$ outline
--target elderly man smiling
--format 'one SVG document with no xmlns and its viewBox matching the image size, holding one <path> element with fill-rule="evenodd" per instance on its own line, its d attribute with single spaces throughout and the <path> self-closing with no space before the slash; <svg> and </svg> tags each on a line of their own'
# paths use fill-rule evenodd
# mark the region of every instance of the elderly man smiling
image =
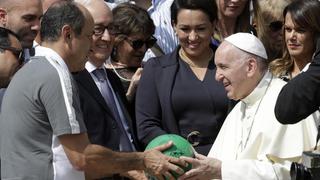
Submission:
<svg viewBox="0 0 320 180">
<path fill-rule="evenodd" d="M 181 177 L 181 179 L 216 179 L 231 180 L 246 179 L 251 180 L 290 179 L 289 170 L 292 161 L 299 161 L 304 150 L 311 150 L 315 144 L 316 136 L 316 128 L 313 115 L 297 124 L 293 125 L 282 125 L 276 119 L 274 113 L 274 108 L 279 92 L 286 82 L 272 76 L 268 69 L 266 52 L 260 40 L 248 33 L 238 33 L 228 37 L 218 48 L 215 55 L 215 63 L 217 67 L 216 79 L 224 84 L 229 99 L 241 100 L 234 108 L 227 117 L 207 157 L 200 155 L 196 155 L 197 159 L 183 158 L 192 163 L 194 168 Z"/>
</svg>

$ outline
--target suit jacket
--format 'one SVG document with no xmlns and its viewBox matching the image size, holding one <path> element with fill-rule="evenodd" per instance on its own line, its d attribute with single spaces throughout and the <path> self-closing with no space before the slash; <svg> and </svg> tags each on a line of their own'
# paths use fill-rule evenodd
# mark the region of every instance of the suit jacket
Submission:
<svg viewBox="0 0 320 180">
<path fill-rule="evenodd" d="M 319 110 L 320 102 L 320 38 L 317 44 L 317 49 L 314 58 L 309 67 L 307 71 L 301 73 L 291 80 L 284 86 L 279 95 L 277 101 L 275 108 L 275 115 L 279 122 L 286 124 L 292 124 L 297 122 L 305 118 L 317 110 Z"/>
<path fill-rule="evenodd" d="M 85 123 L 87 128 L 87 132 L 91 143 L 98 144 L 109 148 L 113 150 L 119 150 L 119 139 L 121 130 L 119 128 L 115 119 L 112 114 L 99 90 L 91 76 L 89 72 L 86 69 L 73 75 L 78 85 L 81 104 L 81 108 L 83 112 L 84 118 Z M 136 137 L 136 131 L 134 119 L 129 112 L 128 105 L 123 88 L 119 79 L 113 72 L 107 69 L 106 72 L 111 85 L 116 95 L 125 117 L 129 126 L 134 143 L 137 150 L 139 150 L 139 148 Z"/>
<path fill-rule="evenodd" d="M 168 96 L 171 92 L 175 75 L 176 75 L 178 65 L 178 61 L 175 53 L 171 53 L 160 57 L 159 60 L 155 60 L 155 58 L 148 60 L 143 71 L 143 74 L 140 80 L 136 96 L 136 113 L 137 125 L 138 137 L 143 145 L 147 145 L 151 140 L 160 135 L 170 132 L 175 134 L 179 134 L 178 124 L 175 119 L 171 104 L 170 96 Z M 156 111 L 151 114 L 146 115 L 143 113 L 147 107 L 149 111 Z M 150 117 L 151 121 L 145 121 L 146 116 Z M 146 94 L 144 90 L 148 88 L 150 94 Z M 148 98 L 146 97 L 158 96 L 158 98 Z M 159 90 L 158 86 L 165 87 Z M 157 79 L 158 82 L 155 82 L 154 79 Z M 152 66 L 152 68 L 148 68 L 148 66 Z M 165 71 L 161 70 L 165 67 Z M 148 76 L 144 76 L 144 74 L 148 74 Z M 143 83 L 144 81 L 149 83 Z M 151 76 L 156 76 L 156 78 Z M 158 116 L 153 116 L 156 114 Z"/>
<path fill-rule="evenodd" d="M 179 125 L 177 120 L 173 111 L 173 107 L 171 101 L 171 95 L 174 84 L 176 73 L 177 75 L 179 64 L 178 58 L 178 54 L 179 46 L 176 50 L 169 54 L 159 57 L 148 60 L 146 64 L 141 78 L 139 84 L 136 96 L 136 114 L 138 137 L 143 145 L 147 145 L 151 140 L 160 135 L 171 133 L 181 135 Z"/>
</svg>

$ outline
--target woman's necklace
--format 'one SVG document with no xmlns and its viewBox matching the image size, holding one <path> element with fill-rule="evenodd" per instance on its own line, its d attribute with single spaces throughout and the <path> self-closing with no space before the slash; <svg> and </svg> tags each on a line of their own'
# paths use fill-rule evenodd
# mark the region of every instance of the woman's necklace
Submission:
<svg viewBox="0 0 320 180">
<path fill-rule="evenodd" d="M 208 64 L 208 62 L 212 60 L 213 58 L 213 52 L 210 48 L 210 56 L 202 59 L 199 59 L 198 62 L 202 63 L 199 65 L 195 64 L 195 62 L 190 59 L 185 53 L 185 51 L 181 48 L 179 51 L 179 55 L 182 60 L 187 63 L 190 67 L 199 68 L 207 68 Z"/>
<path fill-rule="evenodd" d="M 118 77 L 124 81 L 131 82 L 131 79 L 128 79 L 120 75 L 119 72 L 118 73 L 116 69 L 113 65 L 112 62 L 110 62 L 106 64 L 109 64 L 114 72 Z"/>
<path fill-rule="evenodd" d="M 199 59 L 196 61 L 200 64 L 195 64 L 195 61 L 192 61 L 190 58 L 189 59 L 185 53 L 182 48 L 179 51 L 179 55 L 182 60 L 183 61 L 188 64 L 191 70 L 200 81 L 203 81 L 207 70 L 209 61 L 213 59 L 213 52 L 210 48 L 210 57 L 206 57 L 201 59 Z"/>
</svg>

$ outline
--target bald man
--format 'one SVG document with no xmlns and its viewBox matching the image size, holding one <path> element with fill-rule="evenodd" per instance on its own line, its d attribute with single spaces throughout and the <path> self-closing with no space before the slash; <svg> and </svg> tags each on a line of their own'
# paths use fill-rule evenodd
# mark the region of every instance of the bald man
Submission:
<svg viewBox="0 0 320 180">
<path fill-rule="evenodd" d="M 33 41 L 40 29 L 40 19 L 42 15 L 42 7 L 41 0 L 0 0 L 0 26 L 11 30 L 14 32 L 20 37 L 22 46 L 24 48 L 31 48 L 33 44 Z"/>
</svg>

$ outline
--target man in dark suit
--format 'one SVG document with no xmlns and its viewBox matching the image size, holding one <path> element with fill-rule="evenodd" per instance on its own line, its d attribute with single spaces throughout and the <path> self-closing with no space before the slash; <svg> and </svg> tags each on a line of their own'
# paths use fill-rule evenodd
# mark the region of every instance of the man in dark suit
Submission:
<svg viewBox="0 0 320 180">
<path fill-rule="evenodd" d="M 137 150 L 132 120 L 127 108 L 128 104 L 120 81 L 116 75 L 114 75 L 112 71 L 108 70 L 104 67 L 104 63 L 111 53 L 114 41 L 114 37 L 108 33 L 108 26 L 112 21 L 112 13 L 102 0 L 96 1 L 77 1 L 85 5 L 94 18 L 94 32 L 92 37 L 93 41 L 91 51 L 88 56 L 88 60 L 85 70 L 74 74 L 74 77 L 78 84 L 82 109 L 89 137 L 92 143 L 96 143 L 111 148 L 112 150 L 129 151 L 133 151 Z"/>
<path fill-rule="evenodd" d="M 84 70 L 74 74 L 74 77 L 78 85 L 81 107 L 84 117 L 84 121 L 87 128 L 88 137 L 92 143 L 101 145 L 109 148 L 115 151 L 127 151 L 125 152 L 140 150 L 138 146 L 134 128 L 135 124 L 132 120 L 127 100 L 120 80 L 112 71 L 105 68 L 104 64 L 110 55 L 113 47 L 114 37 L 109 33 L 108 28 L 113 19 L 111 10 L 109 8 L 102 0 L 88 1 L 77 0 L 76 2 L 78 2 L 86 6 L 86 7 L 92 15 L 94 20 L 94 32 L 92 36 L 93 41 L 91 51 L 88 56 L 88 62 L 87 62 Z M 131 172 L 125 175 L 130 177 L 135 176 L 136 179 L 142 179 L 145 177 L 141 177 L 142 173 Z M 113 179 L 122 179 L 119 177 L 114 175 Z"/>
</svg>

